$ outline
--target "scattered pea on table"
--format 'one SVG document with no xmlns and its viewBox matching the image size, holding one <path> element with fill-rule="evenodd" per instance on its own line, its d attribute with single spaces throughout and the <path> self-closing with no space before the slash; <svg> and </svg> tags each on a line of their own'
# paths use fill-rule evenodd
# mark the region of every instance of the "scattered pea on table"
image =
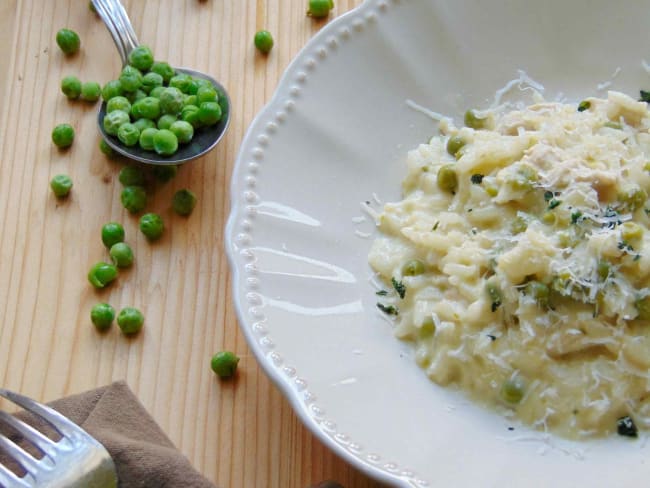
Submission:
<svg viewBox="0 0 650 488">
<path fill-rule="evenodd" d="M 71 146 L 74 140 L 75 134 L 74 130 L 72 126 L 66 123 L 57 125 L 54 129 L 51 136 L 54 144 L 58 147 L 62 149 L 67 148 Z"/>
<path fill-rule="evenodd" d="M 65 96 L 69 99 L 78 99 L 82 92 L 82 82 L 75 76 L 71 75 L 63 78 L 61 82 L 61 90 Z"/>
<path fill-rule="evenodd" d="M 175 212 L 179 215 L 183 216 L 187 216 L 191 214 L 197 202 L 197 198 L 195 194 L 191 191 L 187 189 L 181 189 L 174 194 L 172 201 L 172 207 Z"/>
<path fill-rule="evenodd" d="M 124 208 L 128 210 L 131 213 L 138 213 L 145 208 L 147 200 L 146 192 L 142 186 L 125 186 L 121 193 L 121 202 Z"/>
<path fill-rule="evenodd" d="M 268 54 L 271 50 L 274 44 L 273 38 L 270 32 L 266 30 L 261 30 L 255 33 L 254 40 L 254 45 L 260 52 L 264 54 Z"/>
<path fill-rule="evenodd" d="M 57 198 L 63 198 L 68 196 L 73 185 L 71 178 L 67 175 L 63 174 L 55 175 L 50 182 L 50 186 L 53 192 Z"/>
<path fill-rule="evenodd" d="M 215 354 L 211 359 L 211 369 L 221 378 L 225 379 L 234 376 L 236 372 L 240 358 L 232 352 L 228 351 L 222 351 Z"/>
<path fill-rule="evenodd" d="M 97 288 L 103 288 L 112 282 L 117 278 L 118 271 L 115 265 L 103 262 L 97 262 L 90 270 L 88 274 L 88 279 L 91 284 Z"/>
<path fill-rule="evenodd" d="M 110 328 L 115 317 L 115 310 L 110 304 L 106 303 L 99 303 L 94 305 L 90 313 L 91 321 L 98 330 L 105 330 Z"/>
<path fill-rule="evenodd" d="M 80 45 L 80 39 L 77 33 L 71 29 L 63 28 L 58 31 L 56 35 L 56 40 L 57 44 L 60 48 L 66 55 L 70 55 L 74 54 L 79 51 Z"/>
<path fill-rule="evenodd" d="M 114 264 L 119 268 L 127 268 L 132 266 L 134 258 L 132 249 L 129 245 L 123 242 L 116 242 L 110 249 L 109 254 Z"/>
<path fill-rule="evenodd" d="M 148 240 L 153 241 L 158 240 L 162 236 L 164 229 L 164 224 L 162 218 L 158 214 L 152 213 L 148 213 L 143 215 L 140 219 L 139 226 L 141 231 L 145 236 Z"/>
<path fill-rule="evenodd" d="M 118 325 L 124 334 L 129 335 L 137 333 L 141 330 L 144 322 L 144 316 L 141 311 L 133 307 L 125 307 L 119 312 L 117 319 Z"/>
<path fill-rule="evenodd" d="M 101 238 L 103 243 L 108 250 L 114 245 L 119 242 L 123 242 L 125 237 L 125 232 L 123 227 L 120 223 L 114 222 L 108 222 L 102 227 L 101 234 Z"/>
</svg>

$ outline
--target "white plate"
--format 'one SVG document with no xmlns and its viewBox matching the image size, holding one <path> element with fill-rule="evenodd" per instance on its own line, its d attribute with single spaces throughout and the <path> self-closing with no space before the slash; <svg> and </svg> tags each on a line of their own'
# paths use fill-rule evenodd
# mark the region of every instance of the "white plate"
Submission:
<svg viewBox="0 0 650 488">
<path fill-rule="evenodd" d="M 540 435 L 470 403 L 462 395 L 432 384 L 414 363 L 410 347 L 393 338 L 390 324 L 378 313 L 367 255 L 375 228 L 371 221 L 357 222 L 363 213 L 359 202 L 399 199 L 406 152 L 436 133 L 435 121 L 406 105 L 406 99 L 458 119 L 467 107 L 488 107 L 498 89 L 517 76 L 518 68 L 543 85 L 548 99 L 562 94 L 570 100 L 604 94 L 607 87 L 635 95 L 650 83 L 642 58 L 650 55 L 650 10 L 646 2 L 627 0 L 499 0 L 368 0 L 361 7 L 331 22 L 309 42 L 286 71 L 271 102 L 254 120 L 241 147 L 232 180 L 232 211 L 225 240 L 233 271 L 234 295 L 241 326 L 253 351 L 270 377 L 278 384 L 308 427 L 344 458 L 379 479 L 404 486 L 570 486 L 608 487 L 647 483 L 649 453 L 644 438 L 633 441 L 623 438 L 577 443 Z"/>
</svg>

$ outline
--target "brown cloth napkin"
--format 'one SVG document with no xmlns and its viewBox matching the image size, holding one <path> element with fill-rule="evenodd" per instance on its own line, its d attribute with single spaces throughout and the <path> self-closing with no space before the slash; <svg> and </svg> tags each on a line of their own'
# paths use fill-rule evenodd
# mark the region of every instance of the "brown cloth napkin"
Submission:
<svg viewBox="0 0 650 488">
<path fill-rule="evenodd" d="M 117 468 L 119 484 L 120 488 L 163 488 L 167 487 L 204 488 L 215 488 L 214 484 L 198 473 L 189 462 L 174 446 L 124 382 L 116 382 L 105 387 L 53 401 L 49 405 L 79 425 L 104 445 L 111 455 Z M 20 412 L 16 416 L 39 428 L 43 426 L 40 420 L 25 412 Z"/>
</svg>

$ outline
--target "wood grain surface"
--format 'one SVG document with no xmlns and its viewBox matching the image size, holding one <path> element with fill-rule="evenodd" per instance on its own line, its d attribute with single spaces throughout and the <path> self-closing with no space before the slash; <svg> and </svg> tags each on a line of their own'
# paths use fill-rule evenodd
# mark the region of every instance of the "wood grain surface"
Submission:
<svg viewBox="0 0 650 488">
<path fill-rule="evenodd" d="M 348 487 L 379 486 L 335 456 L 302 426 L 289 404 L 259 368 L 239 330 L 232 302 L 229 270 L 224 251 L 223 232 L 229 209 L 229 180 L 240 143 L 250 122 L 272 95 L 283 70 L 302 47 L 328 21 L 315 21 L 305 15 L 307 0 L 131 0 L 124 3 L 141 42 L 152 46 L 157 58 L 210 73 L 227 87 L 233 103 L 230 130 L 214 152 L 181 168 L 175 180 L 155 188 L 146 209 L 160 213 L 167 224 L 162 240 L 150 245 L 138 231 L 138 221 L 121 207 L 117 174 L 123 162 L 109 160 L 98 150 L 97 105 L 67 100 L 59 90 L 60 79 L 69 74 L 103 83 L 116 77 L 121 63 L 107 30 L 83 0 L 0 0 L 0 220 L 0 385 L 45 401 L 124 379 L 168 435 L 199 471 L 222 487 L 305 487 L 326 479 L 335 479 Z M 101 292 L 94 291 L 85 278 L 91 264 L 108 258 L 100 239 L 101 224 L 109 221 L 121 221 L 137 258 L 133 269 L 121 273 L 116 284 Z M 125 338 L 116 326 L 100 335 L 89 322 L 89 309 L 100 300 L 118 307 L 138 306 L 146 316 L 144 331 L 134 338 Z M 236 381 L 219 382 L 209 368 L 210 355 L 221 349 L 233 350 L 242 358 Z M 174 191 L 188 187 L 198 195 L 199 203 L 190 218 L 177 217 L 169 207 Z M 76 56 L 65 57 L 55 44 L 55 32 L 64 26 L 78 31 L 83 47 Z M 50 141 L 51 128 L 66 121 L 77 129 L 72 149 L 60 152 Z M 49 189 L 49 180 L 57 173 L 69 173 L 75 184 L 70 198 L 58 202 Z M 252 46 L 255 31 L 264 28 L 274 33 L 275 46 L 269 56 L 259 55 Z M 338 0 L 330 20 L 359 4 L 361 0 Z"/>
</svg>

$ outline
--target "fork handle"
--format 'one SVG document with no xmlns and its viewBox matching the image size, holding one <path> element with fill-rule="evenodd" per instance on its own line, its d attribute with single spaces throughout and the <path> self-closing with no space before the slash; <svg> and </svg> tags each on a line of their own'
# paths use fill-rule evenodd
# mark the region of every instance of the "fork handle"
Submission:
<svg viewBox="0 0 650 488">
<path fill-rule="evenodd" d="M 119 0 L 91 0 L 97 12 L 109 31 L 117 48 L 121 58 L 123 66 L 127 66 L 129 53 L 139 45 L 137 37 L 126 12 L 124 8 Z"/>
</svg>

